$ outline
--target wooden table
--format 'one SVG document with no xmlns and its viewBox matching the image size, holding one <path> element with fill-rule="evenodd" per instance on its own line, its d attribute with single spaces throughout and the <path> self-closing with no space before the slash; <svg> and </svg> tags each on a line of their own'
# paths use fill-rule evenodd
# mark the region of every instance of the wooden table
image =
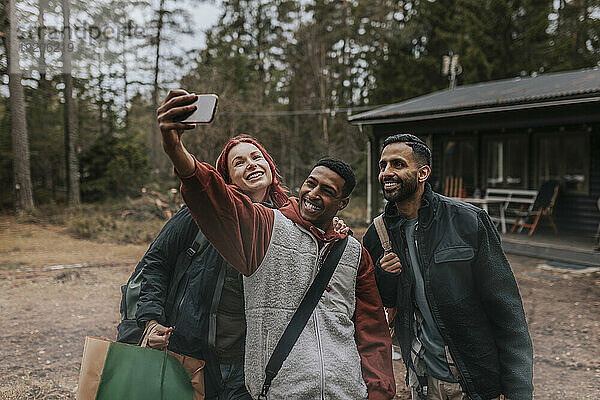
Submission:
<svg viewBox="0 0 600 400">
<path fill-rule="evenodd" d="M 505 199 L 478 198 L 460 198 L 460 200 L 464 201 L 477 206 L 481 208 L 486 211 L 489 216 L 488 204 L 500 204 L 499 208 L 500 212 L 500 217 L 499 219 L 500 223 L 502 232 L 504 235 L 507 231 L 506 227 L 505 210 Z"/>
</svg>

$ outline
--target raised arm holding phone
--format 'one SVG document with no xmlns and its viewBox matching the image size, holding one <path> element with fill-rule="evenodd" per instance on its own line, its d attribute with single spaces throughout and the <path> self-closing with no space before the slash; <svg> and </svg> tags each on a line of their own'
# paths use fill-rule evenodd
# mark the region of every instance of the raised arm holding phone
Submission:
<svg viewBox="0 0 600 400">
<path fill-rule="evenodd" d="M 246 385 L 254 399 L 260 394 L 265 377 L 264 364 L 269 357 L 332 244 L 346 236 L 333 230 L 333 217 L 347 205 L 355 180 L 352 168 L 340 160 L 328 158 L 318 162 L 300 189 L 300 196 L 277 210 L 252 202 L 240 189 L 240 185 L 230 184 L 209 164 L 198 162 L 183 146 L 181 134 L 196 125 L 177 121 L 194 111 L 195 96 L 182 91 L 171 91 L 157 112 L 164 148 L 182 181 L 182 193 L 195 220 L 207 238 L 231 265 L 243 274 L 247 327 L 245 365 Z M 378 291 L 375 282 L 373 265 L 369 255 L 356 239 L 350 237 L 337 268 L 311 317 L 271 386 L 268 399 L 306 398 L 355 399 L 390 399 L 396 393 L 391 361 L 391 341 Z M 255 180 L 262 180 L 261 156 L 252 147 L 239 144 L 230 151 L 227 162 L 230 178 L 239 171 L 241 186 L 251 186 Z M 235 163 L 236 156 L 247 161 L 241 167 Z"/>
</svg>

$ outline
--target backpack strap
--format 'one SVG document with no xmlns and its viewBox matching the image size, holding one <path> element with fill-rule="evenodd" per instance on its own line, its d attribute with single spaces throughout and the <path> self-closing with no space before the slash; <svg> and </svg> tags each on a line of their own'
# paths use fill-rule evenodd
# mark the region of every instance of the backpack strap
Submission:
<svg viewBox="0 0 600 400">
<path fill-rule="evenodd" d="M 198 229 L 198 232 L 192 244 L 182 254 L 184 258 L 181 268 L 176 268 L 174 277 L 169 287 L 165 305 L 165 310 L 171 309 L 176 297 L 179 284 L 182 278 L 190 266 L 195 256 L 205 251 L 209 244 L 208 241 L 200 229 Z M 180 265 L 179 261 L 178 259 L 177 266 Z"/>
<path fill-rule="evenodd" d="M 383 219 L 383 214 L 381 214 L 375 218 L 373 222 L 379 237 L 382 247 L 384 251 L 384 255 L 393 252 L 390 239 L 386 228 Z M 396 307 L 390 307 L 392 308 L 385 307 L 386 317 L 389 326 L 390 332 L 391 337 L 394 337 L 394 320 L 397 314 L 397 310 Z"/>
<path fill-rule="evenodd" d="M 219 271 L 210 309 L 208 328 L 208 345 L 213 351 L 216 346 L 216 339 L 217 317 L 218 307 L 220 303 L 222 293 L 224 285 L 225 278 L 227 266 L 227 262 L 221 258 L 219 265 Z"/>
<path fill-rule="evenodd" d="M 266 376 L 262 389 L 258 399 L 265 399 L 272 381 L 276 376 L 281 368 L 283 363 L 288 356 L 313 312 L 329 282 L 339 262 L 348 242 L 348 235 L 344 239 L 336 241 L 333 246 L 318 272 L 313 282 L 304 296 L 300 304 L 295 312 L 278 342 L 269 360 L 265 369 Z"/>
<path fill-rule="evenodd" d="M 381 214 L 375 218 L 373 222 L 379 237 L 382 246 L 385 254 L 387 254 L 393 251 L 390 239 L 386 228 L 383 219 L 383 214 Z"/>
</svg>

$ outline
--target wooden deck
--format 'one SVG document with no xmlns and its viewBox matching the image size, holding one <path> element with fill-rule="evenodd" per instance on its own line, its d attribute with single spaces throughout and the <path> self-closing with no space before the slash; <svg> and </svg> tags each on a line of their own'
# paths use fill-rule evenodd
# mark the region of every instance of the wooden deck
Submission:
<svg viewBox="0 0 600 400">
<path fill-rule="evenodd" d="M 518 254 L 550 260 L 561 261 L 589 266 L 600 266 L 600 251 L 598 250 L 593 238 L 564 234 L 555 235 L 550 232 L 546 232 L 542 230 L 536 231 L 532 237 L 528 236 L 525 229 L 522 233 L 508 233 L 502 235 L 502 246 L 506 253 Z"/>
</svg>

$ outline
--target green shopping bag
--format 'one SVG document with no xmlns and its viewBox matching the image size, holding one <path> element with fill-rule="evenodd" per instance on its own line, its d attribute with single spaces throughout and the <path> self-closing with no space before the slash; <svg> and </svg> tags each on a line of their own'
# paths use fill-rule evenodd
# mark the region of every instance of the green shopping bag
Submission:
<svg viewBox="0 0 600 400">
<path fill-rule="evenodd" d="M 140 400 L 166 400 L 170 399 L 193 400 L 204 400 L 204 362 L 193 358 L 166 351 L 155 350 L 150 348 L 115 342 L 102 338 L 86 337 L 77 394 L 77 400 L 109 400 L 117 399 Z"/>
</svg>

